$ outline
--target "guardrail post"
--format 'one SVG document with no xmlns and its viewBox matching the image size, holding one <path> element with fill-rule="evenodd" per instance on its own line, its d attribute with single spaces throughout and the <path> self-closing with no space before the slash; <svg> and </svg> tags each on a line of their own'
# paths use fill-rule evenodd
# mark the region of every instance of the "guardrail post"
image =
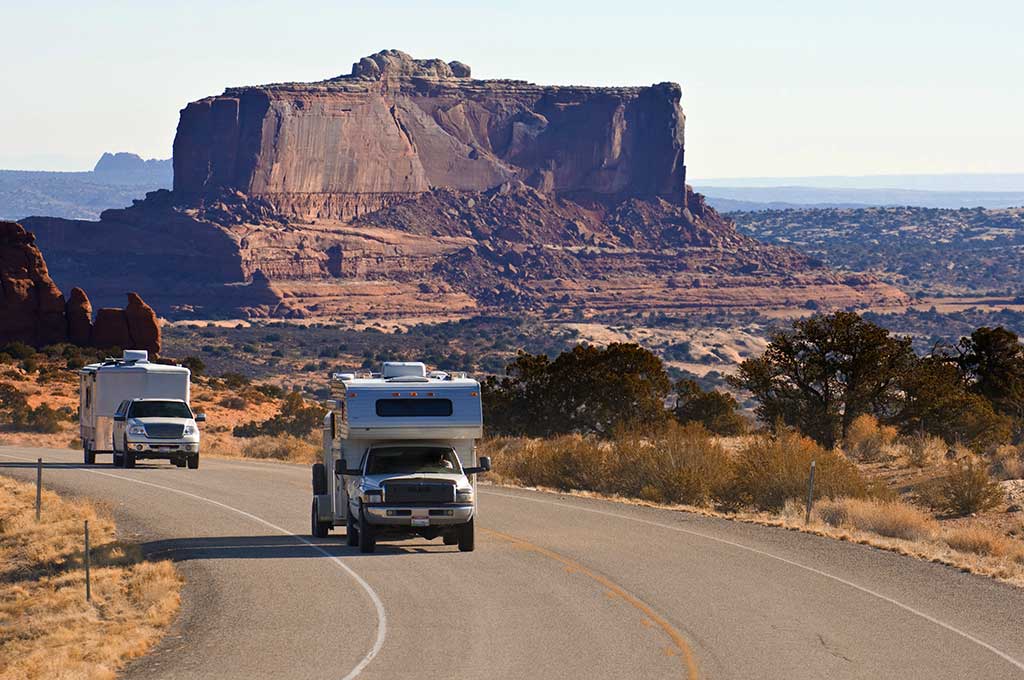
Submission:
<svg viewBox="0 0 1024 680">
<path fill-rule="evenodd" d="M 809 524 L 811 516 L 813 501 L 814 485 L 816 462 L 812 460 L 810 466 L 808 489 L 808 494 L 806 507 L 805 524 Z"/>
<path fill-rule="evenodd" d="M 89 524 L 89 521 L 85 519 L 84 524 L 85 552 L 84 550 L 85 579 L 86 597 L 87 602 L 91 600 L 90 566 Z"/>
<path fill-rule="evenodd" d="M 36 488 L 35 518 L 38 523 L 40 521 L 41 513 L 41 490 L 42 468 L 42 458 L 37 458 L 37 465 Z"/>
</svg>

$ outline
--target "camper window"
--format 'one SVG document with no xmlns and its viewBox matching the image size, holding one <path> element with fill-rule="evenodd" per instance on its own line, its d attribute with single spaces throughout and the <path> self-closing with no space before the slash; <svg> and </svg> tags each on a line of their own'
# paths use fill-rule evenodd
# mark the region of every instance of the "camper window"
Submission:
<svg viewBox="0 0 1024 680">
<path fill-rule="evenodd" d="M 453 409 L 452 401 L 448 399 L 378 399 L 376 403 L 376 416 L 381 417 L 447 417 L 452 415 Z"/>
</svg>

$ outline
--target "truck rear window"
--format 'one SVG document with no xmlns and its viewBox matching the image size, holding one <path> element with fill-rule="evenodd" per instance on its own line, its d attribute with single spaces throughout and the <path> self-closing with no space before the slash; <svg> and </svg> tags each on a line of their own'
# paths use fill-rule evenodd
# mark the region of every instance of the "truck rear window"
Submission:
<svg viewBox="0 0 1024 680">
<path fill-rule="evenodd" d="M 380 399 L 376 401 L 376 416 L 381 417 L 447 417 L 452 415 L 453 411 L 452 401 L 448 399 L 405 399 L 395 398 L 393 399 Z"/>
</svg>

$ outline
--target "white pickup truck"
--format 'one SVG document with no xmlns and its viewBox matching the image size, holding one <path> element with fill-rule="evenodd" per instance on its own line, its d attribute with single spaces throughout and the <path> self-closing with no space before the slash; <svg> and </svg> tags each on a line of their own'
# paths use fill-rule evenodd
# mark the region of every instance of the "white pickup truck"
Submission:
<svg viewBox="0 0 1024 680">
<path fill-rule="evenodd" d="M 197 423 L 205 421 L 205 414 L 194 414 L 185 400 L 147 398 L 123 400 L 113 417 L 113 462 L 115 466 L 133 468 L 137 459 L 168 459 L 181 468 L 197 469 L 199 463 L 200 435 Z"/>
<path fill-rule="evenodd" d="M 325 538 L 333 527 L 345 525 L 348 546 L 358 545 L 362 552 L 374 552 L 377 539 L 419 536 L 429 540 L 442 537 L 446 545 L 457 545 L 461 551 L 473 551 L 477 510 L 475 476 L 490 469 L 490 460 L 484 456 L 477 463 L 475 441 L 482 436 L 482 416 L 479 383 L 464 376 L 435 372 L 428 375 L 422 362 L 386 362 L 378 374 L 337 374 L 332 381 L 333 396 L 324 422 L 324 461 L 313 465 L 313 499 L 311 513 L 311 534 Z"/>
</svg>

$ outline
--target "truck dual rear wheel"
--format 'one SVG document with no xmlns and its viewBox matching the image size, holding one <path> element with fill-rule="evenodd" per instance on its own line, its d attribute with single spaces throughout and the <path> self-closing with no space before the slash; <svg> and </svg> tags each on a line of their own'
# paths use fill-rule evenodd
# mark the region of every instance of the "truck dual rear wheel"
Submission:
<svg viewBox="0 0 1024 680">
<path fill-rule="evenodd" d="M 459 550 L 465 552 L 474 551 L 475 544 L 474 520 L 472 519 L 463 525 L 459 525 L 457 529 L 458 543 Z"/>
<path fill-rule="evenodd" d="M 376 546 L 376 539 L 372 526 L 367 520 L 365 512 L 361 510 L 360 515 L 358 538 L 360 551 L 362 553 L 374 553 Z"/>
<path fill-rule="evenodd" d="M 346 545 L 352 547 L 359 545 L 359 536 L 357 523 L 346 503 L 346 512 L 347 516 L 346 523 Z"/>
</svg>

